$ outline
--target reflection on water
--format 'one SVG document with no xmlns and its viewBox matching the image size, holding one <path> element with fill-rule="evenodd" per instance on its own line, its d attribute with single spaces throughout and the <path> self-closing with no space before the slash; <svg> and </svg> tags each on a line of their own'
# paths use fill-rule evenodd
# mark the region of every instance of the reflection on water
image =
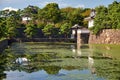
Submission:
<svg viewBox="0 0 120 80">
<path fill-rule="evenodd" d="M 28 65 L 28 59 L 24 57 L 20 58 L 20 57 L 16 59 L 15 63 L 22 65 Z"/>
<path fill-rule="evenodd" d="M 120 45 L 83 45 L 77 44 L 55 43 L 13 43 L 10 48 L 5 50 L 1 55 L 0 53 L 0 80 L 58 80 L 56 79 L 61 80 L 119 80 L 120 78 L 120 53 Z"/>
<path fill-rule="evenodd" d="M 5 69 L 6 58 L 4 54 L 0 54 L 0 80 L 1 80 L 5 78 L 6 78 L 6 74 L 4 73 Z"/>
</svg>

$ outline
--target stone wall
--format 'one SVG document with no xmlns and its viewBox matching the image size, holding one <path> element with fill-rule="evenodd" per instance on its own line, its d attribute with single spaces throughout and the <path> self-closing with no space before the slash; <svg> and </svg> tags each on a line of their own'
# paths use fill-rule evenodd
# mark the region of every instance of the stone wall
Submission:
<svg viewBox="0 0 120 80">
<path fill-rule="evenodd" d="M 2 52 L 8 45 L 8 40 L 3 40 L 1 41 L 0 42 L 0 53 L 2 53 Z"/>
<path fill-rule="evenodd" d="M 97 35 L 93 35 L 91 32 L 89 38 L 89 43 L 92 44 L 120 44 L 120 30 L 116 29 L 117 30 L 113 29 L 106 29 L 102 30 L 100 34 L 96 36 Z"/>
</svg>

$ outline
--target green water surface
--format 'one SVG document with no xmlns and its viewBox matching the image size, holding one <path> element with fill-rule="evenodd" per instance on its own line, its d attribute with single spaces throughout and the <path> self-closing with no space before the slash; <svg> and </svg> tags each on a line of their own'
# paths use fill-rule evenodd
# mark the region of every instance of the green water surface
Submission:
<svg viewBox="0 0 120 80">
<path fill-rule="evenodd" d="M 83 45 L 68 43 L 47 43 L 27 42 L 25 43 L 14 43 L 10 46 L 4 52 L 0 54 L 0 80 L 120 80 L 120 45 Z"/>
</svg>

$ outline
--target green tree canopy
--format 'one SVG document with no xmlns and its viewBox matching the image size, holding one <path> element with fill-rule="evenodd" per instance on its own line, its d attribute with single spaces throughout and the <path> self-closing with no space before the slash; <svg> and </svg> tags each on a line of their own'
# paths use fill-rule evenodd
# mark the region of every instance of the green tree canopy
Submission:
<svg viewBox="0 0 120 80">
<path fill-rule="evenodd" d="M 54 23 L 58 22 L 60 18 L 60 10 L 58 6 L 58 4 L 54 3 L 50 3 L 46 5 L 43 9 L 39 11 L 39 17 L 43 19 L 42 20 L 46 21 L 52 23 L 50 22 Z"/>
<path fill-rule="evenodd" d="M 60 34 L 65 34 L 66 38 L 68 38 L 68 34 L 70 33 L 70 29 L 72 25 L 69 23 L 64 23 L 60 28 Z"/>
<path fill-rule="evenodd" d="M 4 18 L 0 18 L 0 38 L 6 37 L 6 33 L 7 35 L 6 30 L 6 22 Z"/>
<path fill-rule="evenodd" d="M 12 16 L 8 18 L 7 17 L 6 23 L 7 35 L 8 39 L 9 38 L 15 37 L 17 32 L 16 27 L 16 22 L 14 17 Z"/>
<path fill-rule="evenodd" d="M 26 29 L 24 31 L 26 35 L 28 38 L 32 38 L 36 33 L 36 26 L 33 21 L 31 21 L 26 25 Z"/>
<path fill-rule="evenodd" d="M 74 8 L 68 7 L 66 8 L 62 8 L 61 10 L 61 14 L 64 22 L 71 23 L 72 25 L 76 24 L 83 25 L 83 16 L 81 15 L 82 13 L 82 9 L 80 8 Z"/>
<path fill-rule="evenodd" d="M 95 35 L 96 34 L 98 33 L 103 29 L 120 29 L 120 13 L 119 15 L 120 11 L 120 2 L 117 2 L 115 1 L 107 7 L 102 6 L 96 7 L 96 11 L 97 13 L 95 18 L 94 27 L 91 29 Z"/>
<path fill-rule="evenodd" d="M 44 35 L 50 38 L 52 37 L 52 34 L 53 36 L 55 32 L 55 28 L 53 24 L 47 24 L 42 30 L 44 33 Z"/>
</svg>

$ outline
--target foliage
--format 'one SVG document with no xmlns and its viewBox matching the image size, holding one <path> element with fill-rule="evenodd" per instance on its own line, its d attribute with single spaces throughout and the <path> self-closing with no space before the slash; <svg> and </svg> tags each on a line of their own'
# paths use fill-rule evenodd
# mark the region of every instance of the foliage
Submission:
<svg viewBox="0 0 120 80">
<path fill-rule="evenodd" d="M 58 22 L 60 17 L 60 10 L 58 6 L 58 4 L 54 3 L 49 3 L 51 4 L 47 4 L 43 9 L 39 11 L 39 17 L 43 19 L 43 20 L 51 23 L 51 22 L 54 23 Z"/>
<path fill-rule="evenodd" d="M 81 10 L 82 9 L 78 8 L 76 9 L 72 12 L 73 13 L 69 15 L 69 19 L 71 24 L 74 25 L 74 24 L 83 25 L 83 18 L 81 14 L 80 15 L 81 11 Z"/>
<path fill-rule="evenodd" d="M 82 9 L 78 8 L 74 8 L 68 7 L 66 8 L 62 8 L 61 10 L 61 14 L 63 17 L 64 22 L 67 22 L 73 24 L 71 25 L 77 24 L 82 25 L 83 23 L 83 18 L 81 14 L 79 13 L 82 13 Z"/>
<path fill-rule="evenodd" d="M 33 36 L 35 31 L 35 27 L 39 28 L 43 31 L 46 36 L 52 36 L 50 37 L 54 36 L 55 37 L 54 33 L 55 34 L 57 35 L 55 36 L 60 36 L 59 32 L 60 31 L 61 31 L 61 35 L 65 35 L 62 33 L 65 33 L 67 37 L 68 35 L 67 31 L 68 32 L 70 32 L 69 29 L 66 29 L 64 28 L 66 31 L 66 33 L 62 30 L 59 30 L 63 28 L 62 25 L 67 22 L 69 27 L 74 25 L 75 24 L 79 24 L 80 26 L 87 25 L 87 23 L 82 21 L 84 20 L 83 19 L 87 16 L 88 16 L 89 12 L 89 9 L 76 8 L 68 7 L 60 9 L 57 3 L 50 3 L 48 4 L 44 7 L 41 9 L 39 7 L 30 5 L 25 8 L 22 10 L 19 9 L 18 11 L 12 11 L 6 10 L 0 11 L 0 18 L 4 19 L 1 21 L 0 22 L 0 32 L 1 30 L 0 38 L 6 35 L 6 36 L 10 36 L 12 37 L 16 35 L 17 34 L 13 32 L 16 32 L 15 28 L 20 28 L 21 26 L 21 28 L 26 27 L 26 28 L 25 32 L 26 32 L 27 37 L 31 37 Z M 33 23 L 32 24 L 31 26 L 28 20 L 28 23 L 22 23 L 22 17 L 29 17 L 31 18 Z M 53 26 L 48 28 L 45 27 L 50 24 L 53 24 Z M 28 27 L 25 26 L 30 26 Z M 34 32 L 29 32 L 32 31 Z M 45 32 L 48 31 L 50 32 Z M 34 29 L 33 27 L 34 25 Z"/>
<path fill-rule="evenodd" d="M 1 35 L 0 33 L 0 38 L 5 37 L 9 38 L 14 37 L 15 37 L 17 30 L 16 32 L 16 28 L 20 26 L 20 22 L 21 18 L 19 12 L 6 10 L 4 11 L 0 11 L 0 17 L 1 15 L 0 19 L 1 17 L 0 24 L 0 31 Z"/>
<path fill-rule="evenodd" d="M 43 22 L 38 22 L 37 27 L 38 28 L 43 29 L 46 24 Z"/>
<path fill-rule="evenodd" d="M 44 33 L 44 35 L 50 38 L 52 37 L 52 36 L 55 32 L 55 28 L 53 24 L 47 24 L 42 30 Z"/>
<path fill-rule="evenodd" d="M 69 37 L 67 36 L 70 32 L 71 24 L 69 23 L 64 23 L 60 28 L 60 34 L 65 34 L 66 37 Z"/>
<path fill-rule="evenodd" d="M 40 9 L 36 6 L 32 6 L 30 5 L 25 8 L 24 9 L 23 11 L 22 9 L 22 15 L 32 17 L 33 15 L 38 13 L 38 9 Z"/>
<path fill-rule="evenodd" d="M 61 13 L 62 19 L 66 22 L 70 21 L 69 20 L 69 18 L 74 10 L 76 9 L 71 7 L 65 7 L 67 8 L 63 8 L 61 9 Z"/>
<path fill-rule="evenodd" d="M 96 7 L 96 10 L 97 14 L 95 18 L 95 20 L 94 27 L 90 29 L 94 32 L 92 33 L 96 34 L 98 33 L 103 29 L 120 29 L 120 22 L 119 24 L 120 20 L 120 13 L 119 15 L 120 11 L 120 2 L 117 2 L 115 1 L 107 7 L 102 6 Z"/>
<path fill-rule="evenodd" d="M 12 16 L 8 18 L 7 17 L 6 23 L 7 33 L 7 37 L 10 38 L 15 37 L 17 32 L 16 29 L 16 24 L 17 26 L 15 18 Z"/>
<path fill-rule="evenodd" d="M 36 33 L 36 28 L 35 30 L 36 26 L 33 22 L 32 20 L 31 22 L 30 22 L 26 25 L 26 29 L 24 31 L 28 38 L 32 38 Z"/>
<path fill-rule="evenodd" d="M 81 14 L 84 18 L 89 17 L 91 10 L 88 8 L 87 8 L 83 10 L 82 14 Z M 88 26 L 88 21 L 84 20 L 83 21 L 83 26 L 86 27 Z"/>
<path fill-rule="evenodd" d="M 2 18 L 0 18 L 0 38 L 2 38 L 6 36 L 6 23 L 4 19 Z"/>
<path fill-rule="evenodd" d="M 56 33 L 56 36 L 64 35 L 68 36 L 70 32 L 70 27 L 76 24 L 78 24 L 85 27 L 87 26 L 88 22 L 84 21 L 84 18 L 89 16 L 91 10 L 88 8 L 74 8 L 70 7 L 62 8 L 60 9 L 57 3 L 50 3 L 41 9 L 40 8 L 36 6 L 32 6 L 30 5 L 23 9 L 24 10 L 12 11 L 6 10 L 0 11 L 0 38 L 5 37 L 14 37 L 16 34 L 16 28 L 22 27 L 25 26 L 26 28 L 25 32 L 26 32 L 27 37 L 31 37 L 36 34 L 35 28 L 39 28 L 44 32 L 45 36 L 50 37 L 50 36 L 53 37 Z M 97 13 L 95 18 L 94 27 L 92 28 L 91 29 L 95 35 L 96 34 L 98 33 L 103 29 L 120 29 L 120 9 L 120 2 L 115 1 L 107 7 L 102 6 L 96 7 L 96 11 Z M 25 17 L 23 16 L 29 17 L 32 19 L 32 23 L 26 23 L 23 25 L 22 21 L 22 17 Z M 28 26 L 30 27 L 27 27 Z M 33 32 L 30 32 L 31 31 Z"/>
</svg>

